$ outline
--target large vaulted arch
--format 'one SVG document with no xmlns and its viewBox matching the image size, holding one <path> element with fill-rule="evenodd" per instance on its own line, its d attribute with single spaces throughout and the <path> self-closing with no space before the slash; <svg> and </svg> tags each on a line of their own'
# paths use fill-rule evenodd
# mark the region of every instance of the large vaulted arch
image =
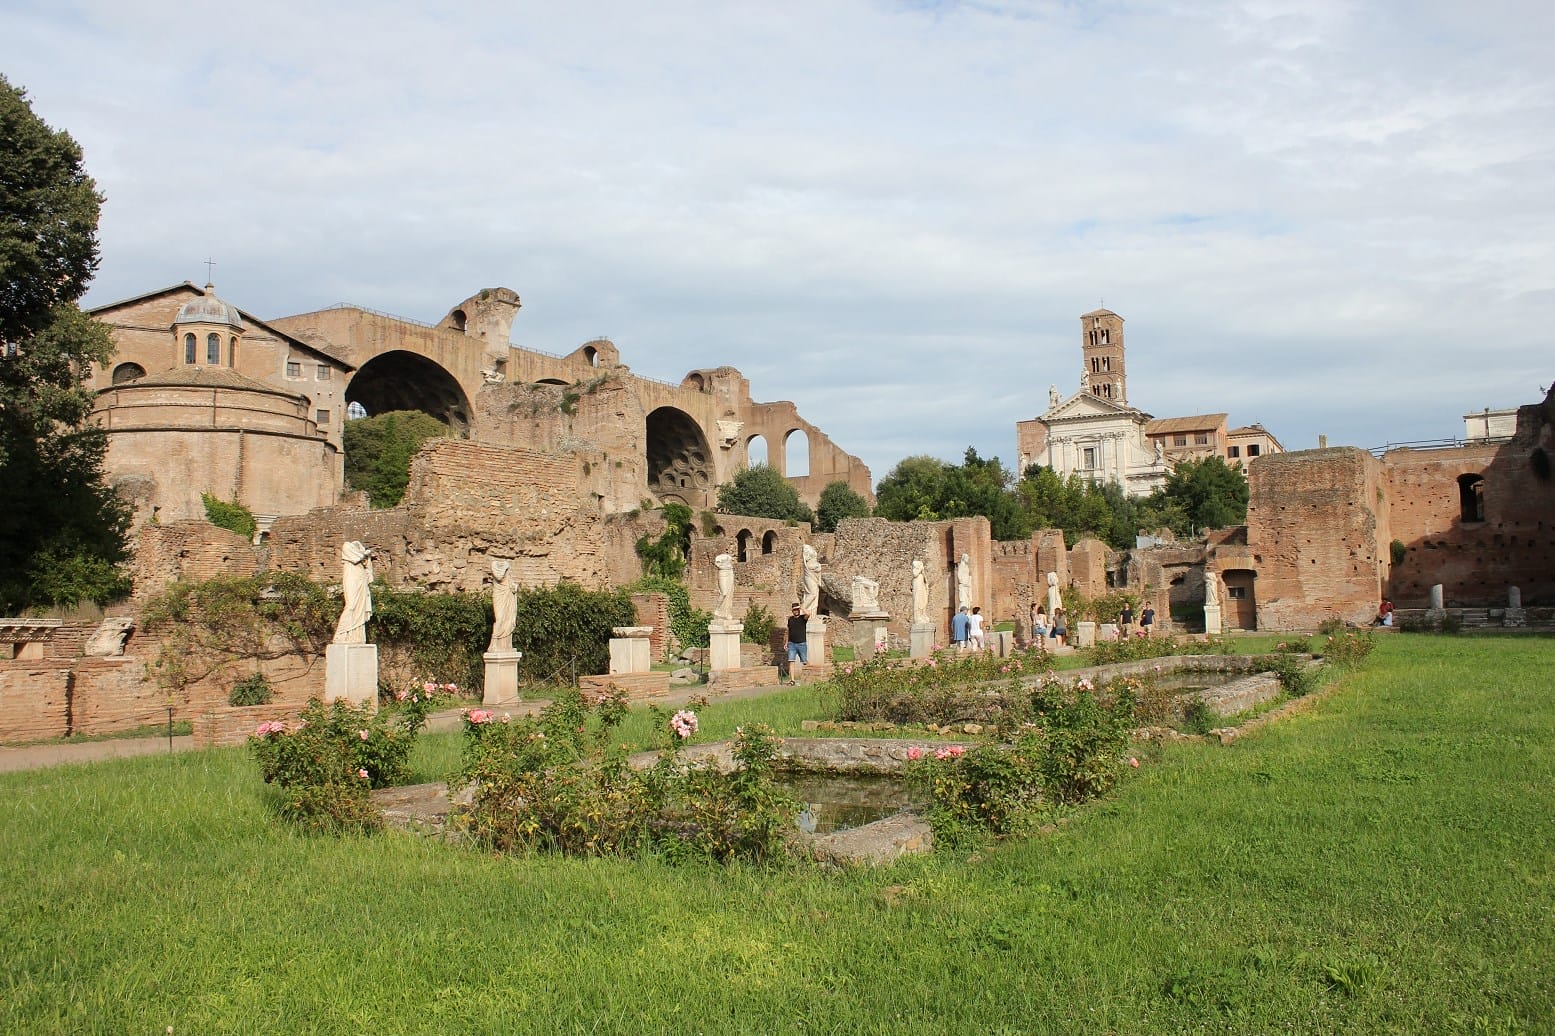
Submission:
<svg viewBox="0 0 1555 1036">
<path fill-rule="evenodd" d="M 346 402 L 359 404 L 371 415 L 397 410 L 418 410 L 429 414 L 448 425 L 459 435 L 469 437 L 471 406 L 457 380 L 436 362 L 413 352 L 397 350 L 377 355 L 361 367 L 352 378 L 346 389 Z"/>
<path fill-rule="evenodd" d="M 646 421 L 648 475 L 649 487 L 661 500 L 674 499 L 690 501 L 693 496 L 711 490 L 714 485 L 713 455 L 706 438 L 697 422 L 683 411 L 673 407 L 661 407 L 648 414 Z"/>
</svg>

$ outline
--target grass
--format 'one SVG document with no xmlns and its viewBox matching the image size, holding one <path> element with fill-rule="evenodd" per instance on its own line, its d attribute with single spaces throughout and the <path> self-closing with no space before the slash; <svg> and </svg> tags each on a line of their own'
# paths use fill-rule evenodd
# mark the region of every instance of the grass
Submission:
<svg viewBox="0 0 1555 1036">
<path fill-rule="evenodd" d="M 1555 827 L 1555 700 L 1549 693 L 1550 639 L 1385 637 L 1365 670 L 1348 675 L 1310 709 L 1226 746 L 1174 745 L 1158 750 L 1119 792 L 1044 838 L 1003 844 L 970 858 L 925 857 L 880 870 L 828 874 L 801 867 L 716 869 L 609 860 L 505 859 L 403 836 L 309 840 L 275 824 L 246 753 L 225 749 L 0 776 L 0 946 L 0 1031 L 37 1033 L 206 1032 L 886 1032 L 1549 1032 L 1555 1024 Z M 806 688 L 701 710 L 704 736 L 754 718 L 784 724 L 821 704 Z"/>
</svg>

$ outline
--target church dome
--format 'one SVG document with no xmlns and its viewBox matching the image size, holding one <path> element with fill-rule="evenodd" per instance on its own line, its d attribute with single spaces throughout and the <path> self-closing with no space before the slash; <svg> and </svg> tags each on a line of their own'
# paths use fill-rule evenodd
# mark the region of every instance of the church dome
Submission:
<svg viewBox="0 0 1555 1036">
<path fill-rule="evenodd" d="M 240 314 L 237 309 L 216 296 L 213 285 L 208 283 L 205 287 L 203 296 L 192 300 L 181 307 L 175 317 L 174 324 L 193 323 L 207 323 L 224 324 L 241 329 L 242 325 Z"/>
</svg>

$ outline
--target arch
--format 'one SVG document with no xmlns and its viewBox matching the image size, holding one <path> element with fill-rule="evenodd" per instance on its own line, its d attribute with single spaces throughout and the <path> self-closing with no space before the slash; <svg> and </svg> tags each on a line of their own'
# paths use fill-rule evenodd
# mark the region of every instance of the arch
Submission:
<svg viewBox="0 0 1555 1036">
<path fill-rule="evenodd" d="M 746 466 L 750 467 L 769 463 L 769 446 L 765 436 L 758 434 L 750 437 L 746 443 Z"/>
<path fill-rule="evenodd" d="M 761 553 L 764 555 L 769 555 L 773 553 L 777 542 L 777 532 L 770 530 L 763 535 L 761 542 Z"/>
<path fill-rule="evenodd" d="M 665 492 L 679 489 L 695 494 L 713 489 L 712 452 L 705 436 L 696 421 L 678 408 L 666 406 L 652 411 L 646 418 L 646 448 L 649 490 L 662 497 Z"/>
<path fill-rule="evenodd" d="M 462 309 L 455 308 L 450 314 L 450 319 L 454 330 L 462 333 L 466 331 L 468 318 L 466 312 Z"/>
<path fill-rule="evenodd" d="M 349 381 L 345 394 L 347 403 L 358 403 L 371 415 L 397 410 L 417 410 L 427 413 L 453 428 L 461 437 L 468 437 L 470 430 L 470 404 L 458 382 L 448 371 L 430 359 L 412 352 L 396 350 L 380 354 L 364 364 Z"/>
<path fill-rule="evenodd" d="M 1481 522 L 1485 520 L 1483 495 L 1484 491 L 1484 477 L 1478 473 L 1466 473 L 1457 477 L 1459 492 L 1460 522 Z"/>
<path fill-rule="evenodd" d="M 221 362 L 221 337 L 218 333 L 212 332 L 207 335 L 206 344 L 206 364 L 213 366 L 219 366 Z"/>
<path fill-rule="evenodd" d="M 599 350 L 591 344 L 587 344 L 582 350 L 584 358 L 590 367 L 598 367 Z"/>
<path fill-rule="evenodd" d="M 554 378 L 543 378 L 534 383 L 538 385 L 545 385 L 566 386 L 572 384 L 564 379 Z"/>
<path fill-rule="evenodd" d="M 196 338 L 193 333 L 186 333 L 184 336 L 184 364 L 191 365 L 197 362 L 197 350 Z"/>
<path fill-rule="evenodd" d="M 683 380 L 682 387 L 700 392 L 705 390 L 706 385 L 702 374 L 698 372 L 691 372 Z"/>
<path fill-rule="evenodd" d="M 785 462 L 784 470 L 787 477 L 806 477 L 810 472 L 809 442 L 807 433 L 802 429 L 795 428 L 785 434 L 783 447 Z"/>
<path fill-rule="evenodd" d="M 136 363 L 128 362 L 117 365 L 113 370 L 111 377 L 112 384 L 117 385 L 134 381 L 142 377 L 146 374 L 145 368 Z"/>
<path fill-rule="evenodd" d="M 736 541 L 737 550 L 736 559 L 741 562 L 749 561 L 750 545 L 754 535 L 750 529 L 743 529 L 737 534 Z"/>
<path fill-rule="evenodd" d="M 238 341 L 237 336 L 231 336 L 229 340 L 228 366 L 235 368 L 236 362 L 236 353 Z"/>
</svg>

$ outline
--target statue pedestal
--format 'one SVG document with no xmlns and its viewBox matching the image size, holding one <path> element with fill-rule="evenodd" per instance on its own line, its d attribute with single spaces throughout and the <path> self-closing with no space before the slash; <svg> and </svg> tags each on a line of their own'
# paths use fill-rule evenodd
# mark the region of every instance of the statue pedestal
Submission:
<svg viewBox="0 0 1555 1036">
<path fill-rule="evenodd" d="M 614 636 L 609 640 L 609 674 L 646 673 L 652 670 L 651 647 L 650 638 L 654 628 L 650 626 L 636 627 L 618 627 L 613 629 Z"/>
<path fill-rule="evenodd" d="M 917 658 L 930 658 L 933 652 L 935 634 L 937 627 L 931 622 L 913 623 L 910 628 L 910 657 Z"/>
<path fill-rule="evenodd" d="M 724 621 L 716 620 L 709 624 L 709 669 L 713 671 L 726 670 L 738 670 L 741 666 L 741 635 L 743 631 L 743 623 L 735 621 Z"/>
<path fill-rule="evenodd" d="M 827 625 L 824 619 L 813 614 L 806 623 L 806 652 L 812 665 L 825 665 L 829 662 L 826 643 L 827 635 Z"/>
<path fill-rule="evenodd" d="M 326 646 L 326 676 L 325 701 L 345 700 L 357 706 L 367 705 L 376 711 L 378 696 L 378 669 L 377 648 L 375 644 L 359 644 L 331 643 Z"/>
<path fill-rule="evenodd" d="M 1075 636 L 1073 645 L 1078 648 L 1094 647 L 1096 639 L 1097 624 L 1093 621 L 1086 620 L 1078 622 L 1074 625 Z"/>
<path fill-rule="evenodd" d="M 482 704 L 490 706 L 511 703 L 519 697 L 518 663 L 523 653 L 515 651 L 489 651 L 484 654 L 484 687 Z"/>
<path fill-rule="evenodd" d="M 1221 609 L 1219 605 L 1205 605 L 1204 610 L 1206 634 L 1217 635 L 1223 632 Z"/>
<path fill-rule="evenodd" d="M 888 643 L 888 629 L 889 615 L 882 612 L 875 612 L 851 616 L 851 631 L 856 660 L 866 661 L 874 657 L 877 652 L 883 651 Z"/>
</svg>

